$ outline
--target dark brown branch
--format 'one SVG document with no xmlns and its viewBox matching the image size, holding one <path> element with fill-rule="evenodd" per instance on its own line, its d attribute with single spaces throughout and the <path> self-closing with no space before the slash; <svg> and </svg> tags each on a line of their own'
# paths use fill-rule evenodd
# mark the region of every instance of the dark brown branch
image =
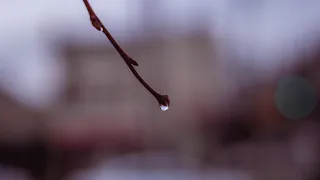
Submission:
<svg viewBox="0 0 320 180">
<path fill-rule="evenodd" d="M 156 98 L 162 110 L 166 110 L 169 106 L 170 105 L 170 101 L 168 95 L 162 95 L 158 93 L 146 83 L 143 79 L 137 72 L 133 66 L 133 65 L 138 66 L 138 63 L 125 53 L 125 52 L 119 45 L 100 20 L 95 13 L 92 8 L 88 0 L 83 0 L 89 14 L 92 25 L 99 31 L 103 32 L 109 40 L 114 47 L 118 52 L 125 62 L 134 75 L 145 88 Z"/>
</svg>

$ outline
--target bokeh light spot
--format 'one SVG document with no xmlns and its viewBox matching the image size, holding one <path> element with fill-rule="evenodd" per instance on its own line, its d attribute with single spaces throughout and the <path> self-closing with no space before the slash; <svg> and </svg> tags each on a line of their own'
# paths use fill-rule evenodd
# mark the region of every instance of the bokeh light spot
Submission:
<svg viewBox="0 0 320 180">
<path fill-rule="evenodd" d="M 297 120 L 305 118 L 312 113 L 315 108 L 316 104 L 316 95 L 315 90 L 312 84 L 306 79 L 302 77 L 296 76 L 286 77 L 281 79 L 278 84 L 275 94 L 275 103 L 277 108 L 283 116 L 289 119 L 293 120 Z"/>
</svg>

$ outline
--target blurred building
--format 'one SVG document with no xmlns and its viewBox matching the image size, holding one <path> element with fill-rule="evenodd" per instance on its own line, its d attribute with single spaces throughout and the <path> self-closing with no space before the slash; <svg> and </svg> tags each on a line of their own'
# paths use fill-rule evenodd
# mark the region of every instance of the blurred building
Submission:
<svg viewBox="0 0 320 180">
<path fill-rule="evenodd" d="M 153 96 L 149 94 L 135 78 L 119 55 L 106 38 L 106 43 L 98 44 L 90 43 L 84 44 L 61 41 L 60 47 L 64 47 L 62 52 L 66 65 L 66 81 L 65 88 L 58 102 L 49 112 L 50 116 L 47 126 L 47 133 L 52 142 L 63 144 L 68 147 L 87 146 L 109 147 L 119 148 L 119 139 L 135 143 L 135 145 L 124 145 L 128 148 L 139 148 L 133 146 L 168 148 L 175 150 L 184 156 L 191 153 L 197 153 L 198 149 L 192 143 L 200 143 L 197 139 L 197 129 L 194 125 L 200 108 L 211 102 L 211 95 L 217 90 L 216 81 L 212 80 L 219 68 L 219 63 L 214 61 L 212 40 L 206 32 L 200 31 L 187 35 L 168 38 L 145 38 L 129 43 L 120 43 L 124 50 L 139 63 L 137 70 L 144 79 L 159 93 L 169 95 L 172 103 L 168 111 L 162 112 Z M 189 146 L 194 147 L 189 153 Z M 117 141 L 117 145 L 112 144 Z"/>
</svg>

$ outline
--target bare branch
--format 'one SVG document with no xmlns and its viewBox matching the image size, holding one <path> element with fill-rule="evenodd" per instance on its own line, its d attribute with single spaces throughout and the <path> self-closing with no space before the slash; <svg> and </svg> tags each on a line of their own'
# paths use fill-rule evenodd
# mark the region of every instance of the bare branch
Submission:
<svg viewBox="0 0 320 180">
<path fill-rule="evenodd" d="M 166 110 L 167 110 L 170 104 L 170 101 L 168 95 L 162 95 L 158 93 L 146 83 L 143 79 L 137 72 L 133 66 L 138 66 L 138 63 L 133 59 L 125 53 L 125 52 L 116 41 L 94 12 L 88 0 L 83 0 L 89 14 L 92 25 L 95 29 L 104 33 L 111 43 L 118 52 L 125 62 L 134 75 L 145 88 L 156 98 L 160 106 L 161 110 L 165 111 Z"/>
</svg>

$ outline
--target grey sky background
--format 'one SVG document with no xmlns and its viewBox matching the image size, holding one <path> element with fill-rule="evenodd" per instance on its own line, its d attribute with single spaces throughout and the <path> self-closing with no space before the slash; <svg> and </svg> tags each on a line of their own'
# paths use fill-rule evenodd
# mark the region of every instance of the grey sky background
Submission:
<svg viewBox="0 0 320 180">
<path fill-rule="evenodd" d="M 221 53 L 227 68 L 235 61 L 237 65 L 245 66 L 253 66 L 261 71 L 261 75 L 265 76 L 273 70 L 285 65 L 289 65 L 293 63 L 289 58 L 311 47 L 318 38 L 320 27 L 320 0 L 245 0 L 241 1 L 225 0 L 149 0 L 149 4 L 156 3 L 157 5 L 150 12 L 150 18 L 154 18 L 153 25 L 166 31 L 170 34 L 158 34 L 162 36 L 167 36 L 187 33 L 201 26 L 209 28 L 213 38 L 217 39 L 221 47 L 226 47 Z M 41 107 L 50 104 L 55 98 L 63 79 L 63 65 L 54 60 L 60 57 L 52 43 L 65 37 L 78 42 L 96 42 L 107 43 L 90 25 L 87 12 L 81 0 L 35 0 L 31 1 L 19 0 L 3 1 L 0 7 L 0 86 L 7 92 L 21 101 L 33 107 Z M 145 18 L 142 12 L 144 0 L 90 0 L 92 5 L 97 13 L 113 34 L 121 41 L 132 41 L 143 35 L 142 24 Z"/>
</svg>

